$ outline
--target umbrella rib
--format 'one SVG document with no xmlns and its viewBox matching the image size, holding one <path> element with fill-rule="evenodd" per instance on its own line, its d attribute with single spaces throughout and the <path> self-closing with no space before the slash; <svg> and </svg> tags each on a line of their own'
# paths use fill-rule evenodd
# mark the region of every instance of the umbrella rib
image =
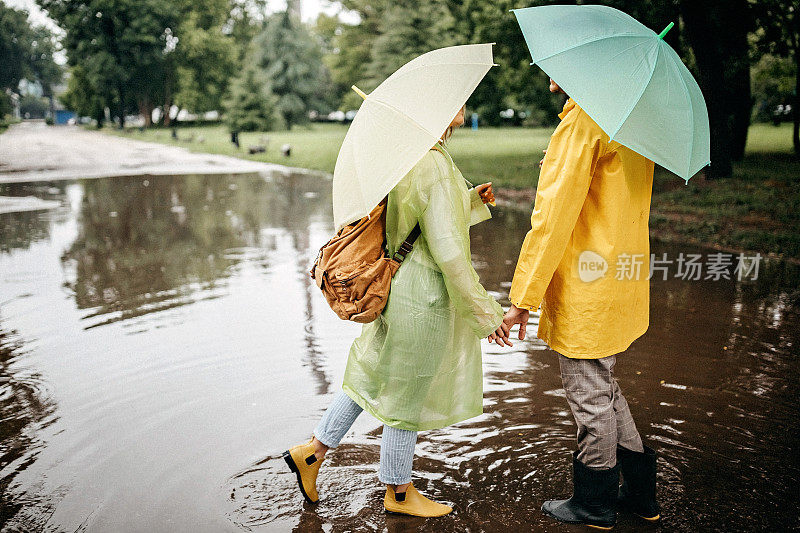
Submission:
<svg viewBox="0 0 800 533">
<path fill-rule="evenodd" d="M 651 70 L 650 75 L 639 94 L 633 101 L 628 110 L 620 121 L 615 130 L 609 135 L 609 139 L 613 140 L 615 135 L 617 134 L 631 114 L 633 110 L 639 102 L 652 81 L 661 53 L 659 48 L 657 47 L 656 60 Z"/>
<path fill-rule="evenodd" d="M 428 68 L 436 66 L 478 66 L 490 68 L 497 65 L 493 63 L 472 62 L 466 63 L 449 63 L 419 65 L 404 71 L 394 73 L 381 83 L 382 85 L 393 78 L 397 74 L 399 75 L 394 79 L 399 79 L 420 69 L 424 68 Z M 373 92 L 373 93 L 379 89 L 380 89 L 380 85 Z"/>
<path fill-rule="evenodd" d="M 689 159 L 687 163 L 687 178 L 684 179 L 688 180 L 692 176 L 688 176 L 689 172 L 691 172 L 691 164 L 695 147 L 694 144 L 695 119 L 694 112 L 694 107 L 689 90 L 688 86 L 684 78 L 682 73 L 679 68 L 678 76 L 683 84 L 685 89 L 685 94 L 689 104 L 689 108 L 691 111 L 691 126 L 692 135 L 691 144 L 689 152 Z"/>
<path fill-rule="evenodd" d="M 396 112 L 403 117 L 420 129 L 422 131 L 430 135 L 436 139 L 440 137 L 435 135 L 407 114 L 394 106 L 383 101 L 374 98 L 370 100 L 375 103 L 383 106 Z"/>
<path fill-rule="evenodd" d="M 563 53 L 574 50 L 574 49 L 606 39 L 622 37 L 636 37 L 645 38 L 650 36 L 629 33 L 624 34 L 606 35 L 598 38 L 594 38 L 555 52 L 541 58 L 535 59 L 532 63 L 537 63 L 551 58 Z"/>
</svg>

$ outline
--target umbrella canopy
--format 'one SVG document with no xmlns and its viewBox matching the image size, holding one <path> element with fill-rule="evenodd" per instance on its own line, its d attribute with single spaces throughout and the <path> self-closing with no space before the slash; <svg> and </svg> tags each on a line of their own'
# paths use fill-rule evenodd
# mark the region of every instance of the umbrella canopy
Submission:
<svg viewBox="0 0 800 533">
<path fill-rule="evenodd" d="M 700 88 L 677 54 L 662 38 L 672 23 L 659 35 L 628 15 L 611 7 L 596 5 L 554 5 L 513 10 L 534 61 L 614 140 L 630 148 L 687 180 L 710 162 L 710 138 L 707 108 Z"/>
<path fill-rule="evenodd" d="M 396 71 L 365 98 L 347 133 L 339 152 L 334 172 L 333 187 L 333 203 L 334 223 L 337 232 L 344 226 L 367 215 L 438 141 L 457 113 L 493 64 L 492 43 L 449 47 L 435 50 L 415 58 Z"/>
</svg>

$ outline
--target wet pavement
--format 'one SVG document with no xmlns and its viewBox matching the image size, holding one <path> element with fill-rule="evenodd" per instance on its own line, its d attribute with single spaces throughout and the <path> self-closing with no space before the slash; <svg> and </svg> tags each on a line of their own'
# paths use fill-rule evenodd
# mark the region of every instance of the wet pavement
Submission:
<svg viewBox="0 0 800 533">
<path fill-rule="evenodd" d="M 105 134 L 79 126 L 48 126 L 43 121 L 25 121 L 13 125 L 0 136 L 0 183 L 92 178 L 122 176 L 163 175 L 174 174 L 178 168 L 181 174 L 232 174 L 252 172 L 281 172 L 282 166 L 208 153 L 193 153 L 182 147 L 165 145 Z M 4 210 L 5 199 L 0 197 L 0 212 Z M 165 130 L 162 136 L 167 137 L 170 133 Z"/>
<path fill-rule="evenodd" d="M 0 214 L 0 527 L 5 531 L 582 531 L 547 520 L 538 509 L 545 498 L 570 494 L 569 464 L 575 430 L 560 384 L 555 354 L 534 337 L 507 350 L 484 342 L 485 414 L 455 426 L 421 434 L 415 461 L 415 484 L 429 496 L 453 503 L 455 513 L 433 521 L 384 515 L 377 475 L 380 433 L 378 422 L 364 414 L 319 474 L 322 499 L 316 507 L 305 504 L 279 454 L 307 437 L 341 383 L 349 345 L 361 326 L 338 320 L 306 274 L 317 250 L 331 234 L 330 181 L 305 175 L 237 176 L 221 175 L 106 179 L 0 185 L 0 196 L 41 198 L 50 209 Z M 800 386 L 800 273 L 797 266 L 763 262 L 757 281 L 653 279 L 651 293 L 651 328 L 618 361 L 617 375 L 644 439 L 659 452 L 659 493 L 664 520 L 651 526 L 621 514 L 617 531 L 782 531 L 800 528 L 799 392 Z M 498 299 L 506 296 L 519 246 L 529 226 L 529 212 L 507 208 L 473 229 L 473 259 L 485 285 Z M 654 242 L 651 251 L 672 257 L 697 250 Z"/>
</svg>

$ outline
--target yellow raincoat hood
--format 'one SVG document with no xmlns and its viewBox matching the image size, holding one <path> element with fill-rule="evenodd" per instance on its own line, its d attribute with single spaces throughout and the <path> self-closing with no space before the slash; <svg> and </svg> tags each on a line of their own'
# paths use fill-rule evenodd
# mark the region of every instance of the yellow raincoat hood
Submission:
<svg viewBox="0 0 800 533">
<path fill-rule="evenodd" d="M 518 307 L 534 310 L 541 308 L 538 336 L 558 352 L 571 358 L 601 358 L 621 352 L 646 331 L 649 323 L 649 281 L 650 259 L 648 224 L 654 167 L 653 162 L 616 142 L 609 142 L 609 137 L 572 99 L 568 99 L 559 116 L 562 120 L 552 135 L 540 174 L 530 230 L 523 243 L 509 295 L 510 301 Z"/>
</svg>

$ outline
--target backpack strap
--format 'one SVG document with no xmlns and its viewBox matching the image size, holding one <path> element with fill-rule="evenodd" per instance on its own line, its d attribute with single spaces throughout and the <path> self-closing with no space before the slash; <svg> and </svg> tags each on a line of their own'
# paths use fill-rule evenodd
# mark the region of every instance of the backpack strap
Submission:
<svg viewBox="0 0 800 533">
<path fill-rule="evenodd" d="M 417 223 L 395 253 L 392 259 L 401 264 L 404 260 L 413 249 L 413 244 L 420 235 L 421 231 L 419 223 Z"/>
</svg>

